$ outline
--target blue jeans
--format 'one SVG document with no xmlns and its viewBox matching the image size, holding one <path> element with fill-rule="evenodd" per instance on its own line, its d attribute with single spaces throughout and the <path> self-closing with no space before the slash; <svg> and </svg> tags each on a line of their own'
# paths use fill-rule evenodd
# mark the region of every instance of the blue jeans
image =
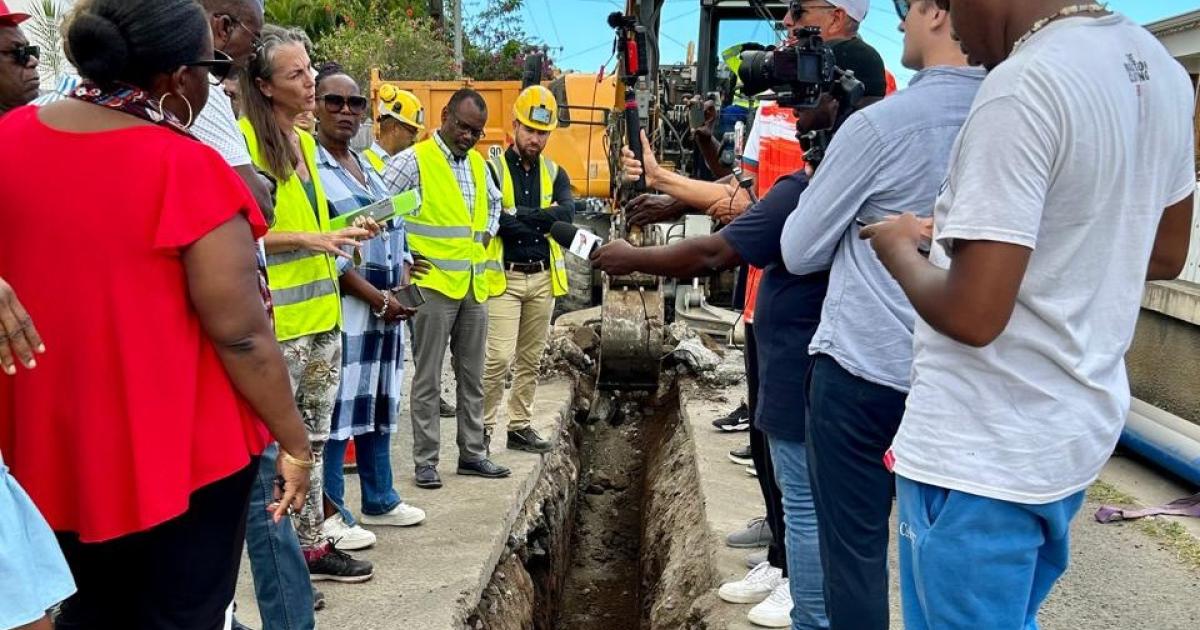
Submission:
<svg viewBox="0 0 1200 630">
<path fill-rule="evenodd" d="M 246 532 L 247 551 L 255 584 L 255 591 L 263 630 L 312 630 L 315 626 L 312 588 L 306 561 L 301 551 L 298 538 L 290 519 L 286 517 L 275 523 L 266 506 L 273 501 L 278 445 L 273 443 L 262 455 L 255 482 L 252 486 Z"/>
<path fill-rule="evenodd" d="M 768 441 L 775 470 L 776 479 L 782 492 L 789 583 L 793 604 L 792 615 L 793 629 L 800 630 L 830 627 L 825 611 L 823 571 L 818 540 L 818 522 L 810 482 L 807 451 L 804 443 L 768 437 Z"/>
<path fill-rule="evenodd" d="M 856 377 L 828 355 L 815 355 L 809 377 L 809 409 L 806 426 L 810 476 L 819 520 L 819 535 L 825 580 L 826 609 L 833 630 L 886 630 L 889 626 L 887 547 L 895 481 L 882 462 L 903 417 L 906 394 Z"/>
<path fill-rule="evenodd" d="M 371 432 L 354 436 L 358 471 L 362 497 L 362 513 L 375 516 L 385 514 L 396 508 L 403 501 L 394 486 L 390 456 L 390 434 Z M 345 479 L 343 468 L 348 440 L 329 440 L 325 446 L 324 482 L 326 495 L 338 510 L 347 524 L 353 526 L 357 522 L 345 505 Z"/>
<path fill-rule="evenodd" d="M 940 488 L 897 476 L 897 495 L 899 511 L 901 589 L 905 627 L 910 630 L 995 628 L 1036 630 L 1038 609 L 1059 577 L 1066 571 L 1069 558 L 1069 525 L 1084 501 L 1084 491 L 1045 505 L 1018 504 Z"/>
</svg>

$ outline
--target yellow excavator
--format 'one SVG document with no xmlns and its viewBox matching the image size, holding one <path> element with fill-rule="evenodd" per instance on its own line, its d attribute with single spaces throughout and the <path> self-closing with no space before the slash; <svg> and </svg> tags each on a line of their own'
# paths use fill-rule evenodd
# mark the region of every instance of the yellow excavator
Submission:
<svg viewBox="0 0 1200 630">
<path fill-rule="evenodd" d="M 718 54 L 725 47 L 755 37 L 770 43 L 790 3 L 785 0 L 699 0 L 699 27 L 695 46 L 689 45 L 687 59 L 682 64 L 660 65 L 658 37 L 664 0 L 627 0 L 625 10 L 608 15 L 607 26 L 613 34 L 617 70 L 609 75 L 570 73 L 543 81 L 540 59 L 528 61 L 524 81 L 413 81 L 371 73 L 372 103 L 385 83 L 415 93 L 425 106 L 431 130 L 441 126 L 441 112 L 455 90 L 468 86 L 479 92 L 488 104 L 489 119 L 478 149 L 489 157 L 499 153 L 511 142 L 513 102 L 525 86 L 538 82 L 550 89 L 558 101 L 560 126 L 551 136 L 545 153 L 569 173 L 577 203 L 577 224 L 606 238 L 626 238 L 636 245 L 664 245 L 675 226 L 686 236 L 709 233 L 710 226 L 692 222 L 627 229 L 623 214 L 624 203 L 645 188 L 642 184 L 622 184 L 619 171 L 619 147 L 627 145 L 640 152 L 640 142 L 630 142 L 641 128 L 647 130 L 659 161 L 666 166 L 688 171 L 701 168 L 687 136 L 698 112 L 690 97 L 725 91 L 728 104 L 734 83 Z M 601 336 L 601 387 L 621 389 L 654 387 L 658 380 L 664 326 L 668 318 L 687 322 L 692 327 L 732 341 L 739 337 L 738 314 L 708 305 L 699 283 L 685 284 L 643 274 L 615 277 L 594 273 L 584 260 L 569 257 L 571 293 L 559 302 L 562 310 L 576 310 L 600 304 Z"/>
</svg>

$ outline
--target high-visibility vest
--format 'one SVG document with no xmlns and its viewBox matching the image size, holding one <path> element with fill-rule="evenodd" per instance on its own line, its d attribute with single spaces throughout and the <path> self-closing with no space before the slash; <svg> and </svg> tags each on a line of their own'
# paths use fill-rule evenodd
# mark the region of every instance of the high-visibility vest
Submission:
<svg viewBox="0 0 1200 630">
<path fill-rule="evenodd" d="M 503 268 L 504 253 L 502 239 L 496 238 L 490 244 L 488 250 L 489 263 L 487 267 L 487 279 L 490 293 L 493 297 L 503 294 L 508 286 Z M 568 278 L 565 260 L 562 249 L 557 242 L 547 236 L 550 253 L 550 265 L 552 292 L 554 297 L 561 297 L 568 292 Z M 507 161 L 504 155 L 493 157 L 489 164 L 501 183 L 502 195 L 502 204 L 505 211 L 510 211 L 515 208 L 515 194 Z M 540 208 L 545 209 L 554 205 L 553 188 L 559 169 L 558 165 L 551 160 L 540 157 Z"/>
<path fill-rule="evenodd" d="M 332 257 L 324 253 L 305 250 L 295 250 L 266 255 L 268 283 L 274 307 L 276 337 L 282 341 L 337 329 L 341 324 L 341 305 L 336 264 Z M 314 185 L 317 206 L 315 210 L 298 175 L 294 173 L 286 181 L 278 182 L 275 197 L 275 223 L 271 228 L 271 232 L 301 232 L 320 233 L 329 231 L 329 211 L 316 163 L 316 142 L 310 134 L 298 129 L 302 155 Z M 253 162 L 260 169 L 266 169 L 254 129 L 248 119 L 242 118 L 239 122 Z"/>
<path fill-rule="evenodd" d="M 434 290 L 452 299 L 463 299 L 471 289 L 477 302 L 486 302 L 489 294 L 484 274 L 487 256 L 483 243 L 487 231 L 489 209 L 487 187 L 487 167 L 483 157 L 472 149 L 467 156 L 475 184 L 474 207 L 469 209 L 445 154 L 435 140 L 431 138 L 413 146 L 419 169 L 422 204 L 418 214 L 405 218 L 410 251 L 428 260 L 433 267 L 428 273 L 413 282 L 423 288 Z"/>
<path fill-rule="evenodd" d="M 377 151 L 375 145 L 363 151 L 362 154 L 379 175 L 384 173 L 386 166 L 385 157 Z"/>
</svg>

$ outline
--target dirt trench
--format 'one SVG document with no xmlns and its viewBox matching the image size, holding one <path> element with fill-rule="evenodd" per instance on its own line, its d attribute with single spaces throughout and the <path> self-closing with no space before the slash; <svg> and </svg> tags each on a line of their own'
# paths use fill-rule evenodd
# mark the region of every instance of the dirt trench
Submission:
<svg viewBox="0 0 1200 630">
<path fill-rule="evenodd" d="M 511 532 L 509 544 L 466 627 L 475 630 L 642 630 L 706 628 L 708 602 L 716 577 L 689 427 L 681 421 L 679 392 L 673 381 L 662 384 L 657 393 L 618 395 L 611 419 L 584 425 L 589 410 L 580 408 L 576 421 L 568 421 L 560 428 L 558 446 L 548 457 L 543 473 Z"/>
</svg>

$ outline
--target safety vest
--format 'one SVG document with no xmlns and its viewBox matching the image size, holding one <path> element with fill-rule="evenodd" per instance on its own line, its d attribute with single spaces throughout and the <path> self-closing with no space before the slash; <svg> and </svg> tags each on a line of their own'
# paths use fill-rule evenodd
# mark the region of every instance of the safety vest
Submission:
<svg viewBox="0 0 1200 630">
<path fill-rule="evenodd" d="M 504 256 L 502 239 L 493 239 L 488 249 L 487 280 L 491 296 L 503 295 L 507 288 L 507 282 L 503 267 Z M 548 237 L 552 291 L 554 297 L 561 297 L 568 292 L 568 276 L 563 252 L 558 243 Z M 500 181 L 502 189 L 502 204 L 505 211 L 511 211 L 515 206 L 515 194 L 507 161 L 503 154 L 494 158 L 489 162 L 492 170 Z M 540 157 L 540 208 L 545 209 L 554 205 L 553 194 L 553 186 L 559 170 L 558 165 L 551 160 Z"/>
<path fill-rule="evenodd" d="M 362 154 L 379 175 L 384 173 L 386 166 L 385 158 L 376 149 L 377 144 L 363 151 Z"/>
<path fill-rule="evenodd" d="M 452 299 L 463 299 L 471 289 L 477 302 L 485 303 L 489 295 L 484 273 L 487 257 L 483 242 L 488 226 L 487 166 L 482 156 L 472 149 L 467 156 L 475 184 L 474 207 L 469 209 L 445 154 L 434 139 L 430 138 L 413 146 L 419 169 L 422 203 L 419 213 L 405 218 L 410 250 L 428 260 L 433 267 L 428 273 L 413 281 L 421 287 L 437 291 Z"/>
<path fill-rule="evenodd" d="M 336 329 L 341 325 L 341 303 L 338 287 L 338 272 L 333 258 L 325 253 L 306 250 L 295 250 L 266 255 L 268 282 L 274 307 L 276 336 L 280 342 Z M 327 202 L 316 164 L 316 142 L 310 134 L 297 129 L 303 157 L 314 186 L 317 205 L 315 210 L 298 175 L 294 173 L 285 181 L 278 183 L 275 196 L 275 223 L 270 230 L 274 232 L 299 232 L 320 233 L 329 231 L 329 215 Z M 248 119 L 242 118 L 239 122 L 253 162 L 260 169 L 265 169 L 255 131 Z"/>
</svg>

